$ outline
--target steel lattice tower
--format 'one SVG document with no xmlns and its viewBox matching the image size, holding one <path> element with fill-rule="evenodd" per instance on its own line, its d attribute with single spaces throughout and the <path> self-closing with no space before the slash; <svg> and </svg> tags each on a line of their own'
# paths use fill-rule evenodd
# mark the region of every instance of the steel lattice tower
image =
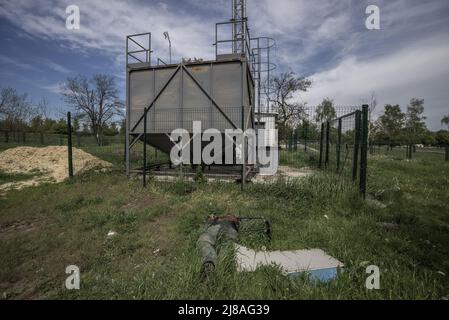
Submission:
<svg viewBox="0 0 449 320">
<path fill-rule="evenodd" d="M 233 26 L 232 30 L 233 40 L 233 53 L 245 53 L 245 48 L 246 26 L 247 22 L 246 9 L 246 0 L 232 0 L 232 16 Z"/>
</svg>

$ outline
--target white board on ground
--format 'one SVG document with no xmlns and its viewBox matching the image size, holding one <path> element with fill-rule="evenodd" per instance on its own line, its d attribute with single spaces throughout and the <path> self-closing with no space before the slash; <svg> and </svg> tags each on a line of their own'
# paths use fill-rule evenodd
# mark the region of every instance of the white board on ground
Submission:
<svg viewBox="0 0 449 320">
<path fill-rule="evenodd" d="M 338 270 L 344 266 L 342 262 L 326 254 L 323 250 L 319 249 L 284 251 L 256 251 L 236 244 L 236 259 L 238 272 L 252 272 L 261 266 L 268 266 L 275 265 L 281 268 L 284 274 L 294 277 L 304 272 L 309 273 L 312 277 L 321 281 L 331 280 L 337 276 Z"/>
</svg>

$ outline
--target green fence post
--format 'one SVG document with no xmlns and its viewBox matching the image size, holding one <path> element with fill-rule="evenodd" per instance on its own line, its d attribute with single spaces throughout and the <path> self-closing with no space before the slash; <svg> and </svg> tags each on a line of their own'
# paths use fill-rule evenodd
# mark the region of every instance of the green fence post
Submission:
<svg viewBox="0 0 449 320">
<path fill-rule="evenodd" d="M 126 137 L 125 135 L 125 140 L 123 148 L 123 162 L 126 169 L 127 152 L 126 148 L 127 149 L 126 141 Z"/>
<path fill-rule="evenodd" d="M 325 161 L 325 167 L 327 168 L 329 163 L 329 159 L 330 143 L 330 123 L 331 122 L 327 121 L 326 126 L 326 144 Z"/>
<path fill-rule="evenodd" d="M 143 186 L 145 189 L 146 185 L 146 179 L 147 159 L 147 113 L 145 108 L 144 113 L 144 126 L 143 153 Z"/>
<path fill-rule="evenodd" d="M 297 151 L 298 149 L 298 129 L 296 129 L 293 136 L 293 143 L 294 143 L 293 147 L 294 151 Z"/>
<path fill-rule="evenodd" d="M 361 125 L 362 130 L 361 153 L 360 176 L 360 191 L 364 198 L 366 196 L 367 182 L 367 166 L 368 144 L 368 105 L 363 105 L 362 110 L 362 127 Z"/>
<path fill-rule="evenodd" d="M 446 145 L 445 152 L 445 161 L 449 161 L 449 144 L 447 147 Z"/>
<path fill-rule="evenodd" d="M 336 149 L 337 157 L 337 172 L 341 171 L 340 170 L 341 158 L 341 149 L 342 131 L 342 118 L 339 118 L 338 121 L 338 133 Z"/>
<path fill-rule="evenodd" d="M 44 145 L 44 135 L 42 131 L 40 133 L 40 141 L 41 145 Z"/>
<path fill-rule="evenodd" d="M 23 138 L 22 139 L 24 145 L 26 142 L 26 134 L 25 130 L 22 134 Z"/>
<path fill-rule="evenodd" d="M 304 150 L 306 154 L 307 152 L 307 147 L 308 131 L 308 125 L 307 121 L 304 125 Z"/>
<path fill-rule="evenodd" d="M 291 152 L 293 148 L 293 144 L 292 133 L 288 139 L 288 148 L 289 152 Z"/>
<path fill-rule="evenodd" d="M 81 147 L 80 134 L 79 132 L 76 132 L 77 143 L 77 147 L 80 148 Z"/>
<path fill-rule="evenodd" d="M 413 159 L 412 158 L 412 146 L 411 144 L 407 144 L 406 149 L 406 158 L 409 160 Z"/>
<path fill-rule="evenodd" d="M 5 142 L 8 143 L 9 143 L 9 132 L 7 131 L 5 131 Z"/>
<path fill-rule="evenodd" d="M 358 110 L 356 111 L 355 120 L 354 143 L 353 157 L 352 170 L 352 178 L 353 182 L 355 182 L 357 177 L 358 161 L 358 156 L 360 144 L 361 132 L 360 134 L 361 120 L 361 112 L 362 111 Z"/>
<path fill-rule="evenodd" d="M 72 133 L 71 118 L 71 114 L 69 111 L 67 114 L 67 122 L 68 140 L 68 144 L 67 142 L 68 150 L 68 172 L 70 180 L 72 177 L 73 179 L 73 164 L 72 141 Z"/>
<path fill-rule="evenodd" d="M 319 166 L 320 170 L 322 168 L 323 160 L 323 150 L 324 146 L 323 142 L 324 138 L 324 134 L 325 126 L 323 122 L 321 125 L 320 140 L 320 144 L 319 161 Z"/>
<path fill-rule="evenodd" d="M 241 176 L 242 174 L 241 181 L 241 191 L 244 191 L 246 180 L 246 157 L 245 140 L 245 136 L 243 133 L 242 138 L 242 147 L 241 151 L 242 159 L 242 169 Z M 241 124 L 242 130 L 244 133 L 245 129 L 245 110 L 243 104 L 242 103 L 241 115 L 242 122 Z"/>
</svg>

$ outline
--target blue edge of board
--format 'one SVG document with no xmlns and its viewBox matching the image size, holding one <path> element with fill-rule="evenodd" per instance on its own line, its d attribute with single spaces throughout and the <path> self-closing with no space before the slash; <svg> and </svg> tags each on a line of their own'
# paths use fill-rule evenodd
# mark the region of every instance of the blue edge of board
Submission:
<svg viewBox="0 0 449 320">
<path fill-rule="evenodd" d="M 329 268 L 312 270 L 297 272 L 293 272 L 288 274 L 289 277 L 294 278 L 295 278 L 303 274 L 305 274 L 309 275 L 310 279 L 322 282 L 327 282 L 333 280 L 338 276 L 339 272 L 342 272 L 343 269 L 338 267 L 331 267 L 333 268 Z"/>
</svg>

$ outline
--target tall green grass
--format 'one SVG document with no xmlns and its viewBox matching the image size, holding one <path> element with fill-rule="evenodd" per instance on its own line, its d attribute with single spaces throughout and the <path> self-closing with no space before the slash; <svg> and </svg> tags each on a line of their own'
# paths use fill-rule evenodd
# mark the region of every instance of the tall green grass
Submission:
<svg viewBox="0 0 449 320">
<path fill-rule="evenodd" d="M 328 172 L 319 172 L 307 178 L 264 185 L 248 184 L 242 193 L 238 184 L 220 183 L 194 183 L 181 180 L 174 183 L 150 181 L 147 189 L 142 189 L 140 179 L 126 179 L 119 173 L 90 173 L 76 178 L 73 182 L 35 187 L 9 193 L 0 200 L 0 223 L 4 226 L 13 221 L 30 222 L 33 228 L 2 232 L 0 270 L 4 298 L 37 297 L 43 298 L 150 299 L 438 299 L 448 295 L 449 284 L 446 276 L 449 272 L 449 229 L 448 225 L 449 203 L 449 165 L 434 166 L 425 161 L 401 161 L 371 157 L 369 165 L 369 202 L 359 196 L 357 187 Z M 198 237 L 206 228 L 205 219 L 209 214 L 231 214 L 249 216 L 262 216 L 270 220 L 273 226 L 273 239 L 270 243 L 260 234 L 242 234 L 238 243 L 255 249 L 288 250 L 320 248 L 344 263 L 346 267 L 336 280 L 326 283 L 311 282 L 306 276 L 294 280 L 284 276 L 277 267 L 264 267 L 252 273 L 237 273 L 235 266 L 232 247 L 221 248 L 216 274 L 205 280 L 200 275 L 201 264 L 194 246 Z M 69 291 L 64 288 L 65 266 L 77 264 L 81 270 L 81 291 Z M 379 266 L 381 274 L 381 290 L 370 291 L 365 288 L 366 267 L 371 264 Z M 117 232 L 115 237 L 106 237 L 110 230 Z M 385 227 L 385 223 L 392 224 L 394 228 Z"/>
</svg>

